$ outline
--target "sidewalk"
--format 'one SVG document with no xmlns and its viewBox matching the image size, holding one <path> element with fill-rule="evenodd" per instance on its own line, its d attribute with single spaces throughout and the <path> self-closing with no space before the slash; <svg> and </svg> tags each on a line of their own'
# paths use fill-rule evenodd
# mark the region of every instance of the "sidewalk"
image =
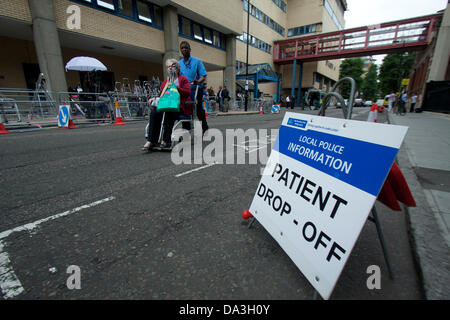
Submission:
<svg viewBox="0 0 450 320">
<path fill-rule="evenodd" d="M 421 113 L 408 113 L 404 116 L 389 114 L 391 124 L 401 125 L 409 127 L 407 135 L 397 156 L 397 160 L 408 183 L 417 204 L 416 208 L 407 208 L 407 216 L 410 227 L 411 240 L 421 274 L 427 300 L 432 299 L 446 300 L 450 299 L 450 165 L 450 115 L 438 113 L 423 112 Z"/>
</svg>

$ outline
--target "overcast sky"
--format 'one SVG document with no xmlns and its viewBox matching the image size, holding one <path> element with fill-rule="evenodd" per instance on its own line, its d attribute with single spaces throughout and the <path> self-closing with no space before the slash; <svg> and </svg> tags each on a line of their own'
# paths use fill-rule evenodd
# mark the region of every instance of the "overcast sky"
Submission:
<svg viewBox="0 0 450 320">
<path fill-rule="evenodd" d="M 398 20 L 422 16 L 436 13 L 438 11 L 446 8 L 448 0 L 347 0 L 348 7 L 348 11 L 345 12 L 345 29 L 376 24 Z M 382 56 L 374 56 L 377 60 L 377 64 L 380 64 L 384 55 Z"/>
</svg>

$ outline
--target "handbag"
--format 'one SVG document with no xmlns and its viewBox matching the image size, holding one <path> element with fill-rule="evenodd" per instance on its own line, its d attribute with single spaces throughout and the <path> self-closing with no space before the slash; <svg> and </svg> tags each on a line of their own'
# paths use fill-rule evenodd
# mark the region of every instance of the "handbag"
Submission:
<svg viewBox="0 0 450 320">
<path fill-rule="evenodd" d="M 157 106 L 156 111 L 159 112 L 180 112 L 180 95 L 174 83 L 172 83 L 167 89 L 167 84 L 163 91 L 163 92 Z"/>
</svg>

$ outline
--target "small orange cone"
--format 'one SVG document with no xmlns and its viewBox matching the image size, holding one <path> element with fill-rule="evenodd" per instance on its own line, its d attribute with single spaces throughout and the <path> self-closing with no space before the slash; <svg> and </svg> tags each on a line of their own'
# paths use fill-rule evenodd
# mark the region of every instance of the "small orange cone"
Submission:
<svg viewBox="0 0 450 320">
<path fill-rule="evenodd" d="M 116 118 L 114 123 L 112 124 L 115 125 L 125 125 L 125 123 L 121 115 L 119 106 L 118 101 L 115 101 L 116 114 Z"/>
<path fill-rule="evenodd" d="M 263 115 L 264 113 L 263 114 L 263 109 L 262 105 L 260 105 L 259 110 L 259 115 Z"/>
<path fill-rule="evenodd" d="M 77 125 L 76 127 L 72 119 L 69 119 L 69 124 L 68 129 L 73 129 L 78 128 Z"/>
<path fill-rule="evenodd" d="M 367 121 L 370 122 L 377 122 L 377 114 L 378 106 L 377 104 L 373 104 L 369 113 Z"/>
<path fill-rule="evenodd" d="M 11 132 L 9 131 L 5 128 L 5 127 L 3 123 L 0 123 L 0 134 L 8 134 Z"/>
<path fill-rule="evenodd" d="M 208 119 L 207 108 L 206 103 L 207 102 L 203 101 L 203 108 L 205 112 L 205 118 Z"/>
<path fill-rule="evenodd" d="M 75 129 L 79 127 L 75 126 L 75 125 L 72 119 L 69 119 L 69 122 L 67 127 L 59 127 L 62 129 Z"/>
<path fill-rule="evenodd" d="M 242 213 L 242 217 L 245 221 L 246 220 L 253 217 L 253 216 L 250 212 L 249 210 L 244 210 Z"/>
</svg>

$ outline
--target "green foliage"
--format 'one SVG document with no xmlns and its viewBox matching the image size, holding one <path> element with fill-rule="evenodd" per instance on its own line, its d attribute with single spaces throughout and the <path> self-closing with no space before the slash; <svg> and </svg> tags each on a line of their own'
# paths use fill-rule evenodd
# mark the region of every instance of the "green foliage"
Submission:
<svg viewBox="0 0 450 320">
<path fill-rule="evenodd" d="M 364 99 L 368 100 L 375 101 L 378 95 L 377 73 L 377 66 L 376 64 L 372 64 L 369 68 L 365 78 L 364 79 L 362 89 Z"/>
<path fill-rule="evenodd" d="M 382 65 L 380 69 L 380 73 L 379 77 L 380 83 L 380 88 L 383 96 L 390 93 L 392 91 L 396 92 L 400 91 L 401 85 L 401 80 L 404 78 L 408 78 L 411 69 L 414 63 L 414 55 L 406 53 L 404 54 L 390 54 L 385 57 Z"/>
<path fill-rule="evenodd" d="M 340 70 L 340 79 L 346 77 L 350 77 L 354 79 L 356 83 L 356 91 L 360 91 L 363 81 L 362 76 L 364 72 L 363 70 L 364 64 L 363 60 L 360 58 L 350 58 L 345 60 L 341 63 Z M 340 92 L 344 99 L 348 99 L 350 94 L 351 87 L 349 82 L 345 80 L 340 87 Z"/>
</svg>

